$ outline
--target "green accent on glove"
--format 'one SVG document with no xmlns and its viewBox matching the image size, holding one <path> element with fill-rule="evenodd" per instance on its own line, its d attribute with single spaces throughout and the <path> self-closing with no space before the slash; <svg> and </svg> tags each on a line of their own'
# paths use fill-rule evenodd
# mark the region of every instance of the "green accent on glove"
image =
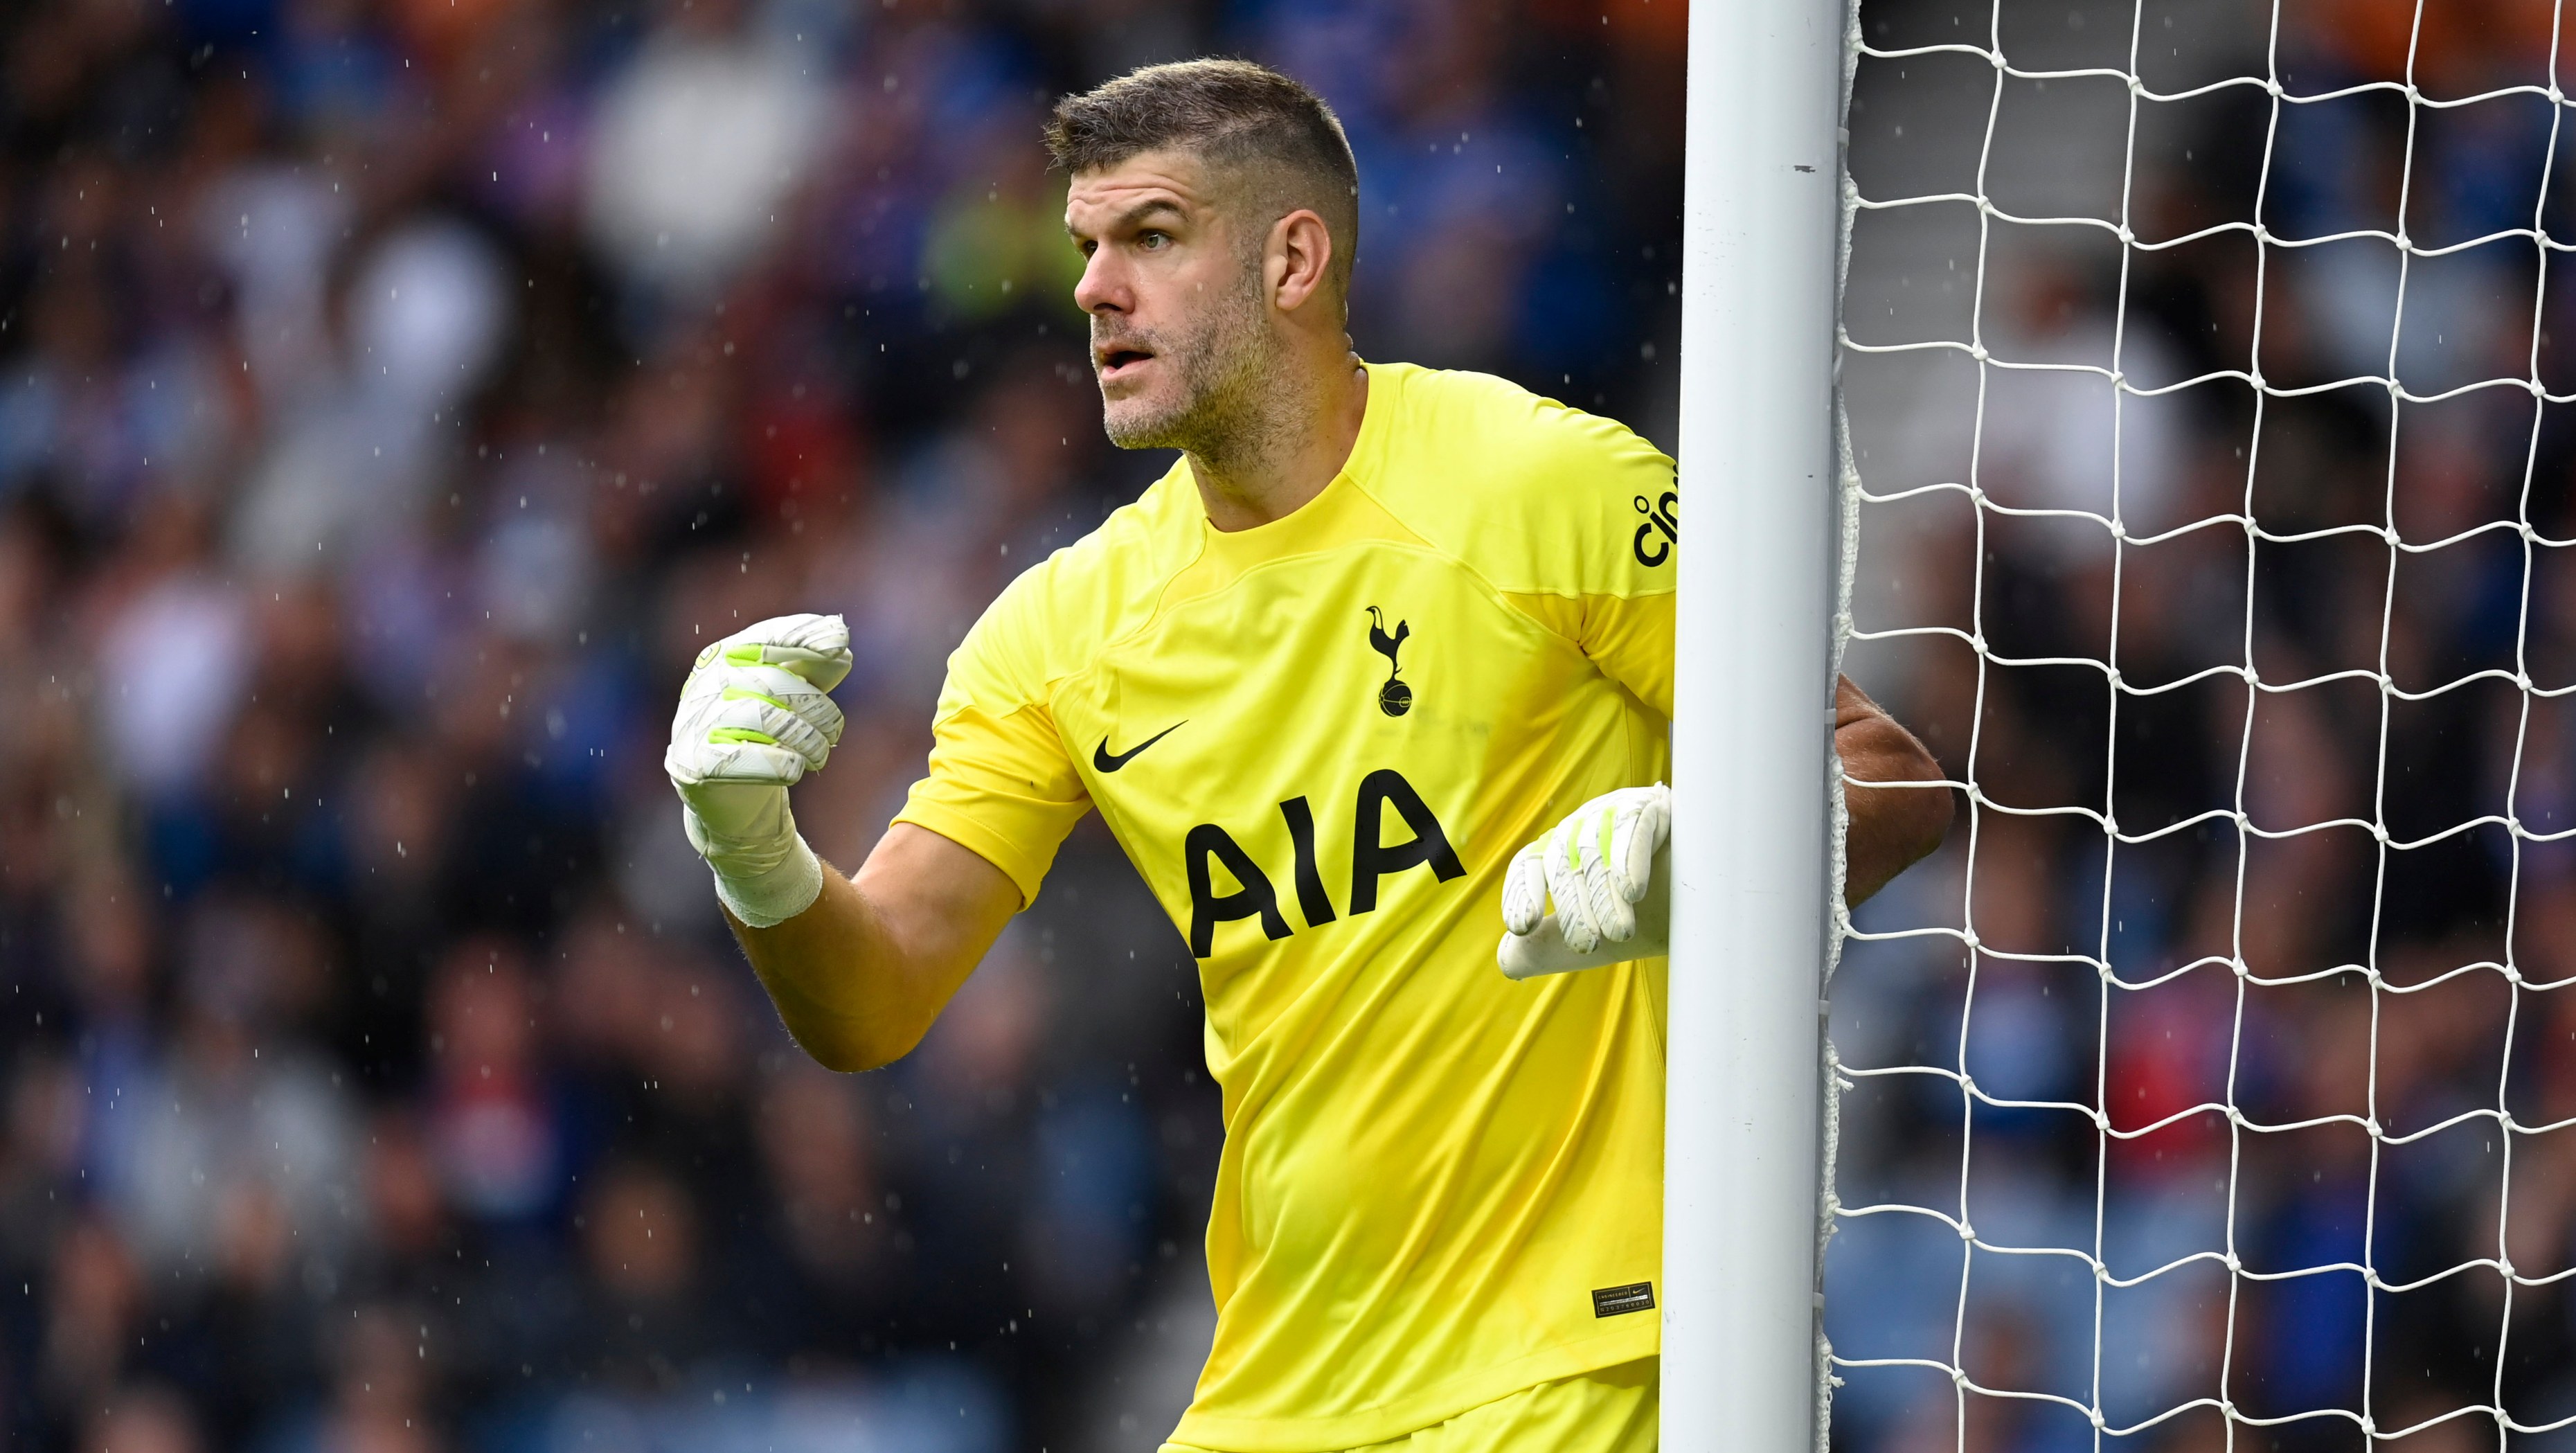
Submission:
<svg viewBox="0 0 2576 1453">
<path fill-rule="evenodd" d="M 777 739 L 769 734 L 752 729 L 733 727 L 720 727 L 709 731 L 708 738 L 709 743 L 753 743 L 774 746 L 779 745 Z"/>
</svg>

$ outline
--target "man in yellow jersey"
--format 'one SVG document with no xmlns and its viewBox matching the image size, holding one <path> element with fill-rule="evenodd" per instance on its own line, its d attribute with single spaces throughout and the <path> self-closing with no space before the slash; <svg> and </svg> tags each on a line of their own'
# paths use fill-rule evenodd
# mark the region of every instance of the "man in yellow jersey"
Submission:
<svg viewBox="0 0 2576 1453">
<path fill-rule="evenodd" d="M 668 764 L 748 956 L 798 1041 L 826 1066 L 865 1070 L 907 1053 L 1041 879 L 1077 819 L 1099 810 L 1198 958 L 1226 1131 L 1206 1245 L 1219 1322 L 1203 1378 L 1170 1446 L 1247 1453 L 1367 1448 L 1625 1450 L 1655 1446 L 1664 1055 L 1662 959 L 1516 982 L 1496 971 L 1504 879 L 1514 854 L 1588 802 L 1665 776 L 1673 678 L 1674 466 L 1631 431 L 1487 376 L 1357 360 L 1343 314 L 1357 231 L 1357 174 L 1337 120 L 1300 84 L 1243 61 L 1146 68 L 1059 104 L 1047 140 L 1071 178 L 1067 208 L 1109 434 L 1119 445 L 1181 450 L 1170 472 L 1091 534 L 1016 579 L 952 656 L 927 777 L 853 879 L 823 868 L 795 834 L 784 786 L 825 761 L 841 720 L 824 693 L 847 671 L 847 630 L 827 616 L 766 621 L 707 650 L 684 692 Z M 1951 810 L 1944 790 L 1854 791 L 1850 880 L 1861 897 L 1937 843 Z M 1852 774 L 1879 782 L 1939 776 L 1905 730 L 1846 688 L 1836 740 Z"/>
</svg>

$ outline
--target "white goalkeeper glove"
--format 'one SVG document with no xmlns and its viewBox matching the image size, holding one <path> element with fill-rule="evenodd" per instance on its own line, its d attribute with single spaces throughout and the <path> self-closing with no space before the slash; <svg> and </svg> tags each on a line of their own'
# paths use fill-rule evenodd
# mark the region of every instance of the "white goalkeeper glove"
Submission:
<svg viewBox="0 0 2576 1453">
<path fill-rule="evenodd" d="M 1669 944 L 1669 889 L 1664 850 L 1669 837 L 1670 789 L 1661 783 L 1612 791 L 1585 803 L 1546 834 L 1516 853 L 1506 872 L 1502 904 L 1506 930 L 1498 946 L 1498 961 L 1506 976 L 1516 979 L 1662 955 Z"/>
<path fill-rule="evenodd" d="M 718 897 L 744 924 L 771 928 L 811 906 L 822 889 L 822 865 L 796 830 L 786 790 L 808 771 L 821 769 L 843 732 L 844 714 L 825 694 L 847 677 L 852 665 L 848 628 L 842 617 L 802 614 L 764 620 L 702 649 L 682 690 L 664 765 L 683 803 L 683 823 L 690 842 L 713 869 Z"/>
</svg>

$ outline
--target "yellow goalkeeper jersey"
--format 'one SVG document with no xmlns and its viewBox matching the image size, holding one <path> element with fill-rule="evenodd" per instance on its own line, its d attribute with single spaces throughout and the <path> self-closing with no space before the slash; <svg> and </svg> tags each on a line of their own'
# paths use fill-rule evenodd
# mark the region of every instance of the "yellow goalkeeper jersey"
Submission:
<svg viewBox="0 0 2576 1453">
<path fill-rule="evenodd" d="M 1390 1439 L 1525 1387 L 1657 1353 L 1663 1115 L 1663 960 L 1514 983 L 1496 970 L 1501 884 L 1510 855 L 1588 798 L 1667 773 L 1677 503 L 1672 462 L 1625 428 L 1479 374 L 1371 364 L 1364 420 L 1347 465 L 1320 495 L 1282 520 L 1231 533 L 1210 526 L 1185 460 L 1091 534 L 1017 578 L 951 657 L 929 767 L 900 815 L 998 864 L 1032 899 L 1064 835 L 1095 806 L 1188 942 L 1204 982 L 1206 1052 L 1227 1128 L 1206 1239 L 1218 1331 L 1177 1442 L 1244 1453 L 1342 1448 Z"/>
</svg>

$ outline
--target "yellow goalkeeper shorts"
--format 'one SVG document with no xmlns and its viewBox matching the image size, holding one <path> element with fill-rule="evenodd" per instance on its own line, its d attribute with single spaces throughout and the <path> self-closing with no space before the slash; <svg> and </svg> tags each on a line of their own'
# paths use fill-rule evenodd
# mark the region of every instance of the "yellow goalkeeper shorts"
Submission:
<svg viewBox="0 0 2576 1453">
<path fill-rule="evenodd" d="M 1659 1439 L 1659 1359 L 1649 1358 L 1566 1379 L 1543 1383 L 1471 1409 L 1442 1423 L 1348 1453 L 1585 1453 L 1656 1453 Z M 1190 1445 L 1165 1443 L 1159 1453 L 1213 1453 Z"/>
</svg>

